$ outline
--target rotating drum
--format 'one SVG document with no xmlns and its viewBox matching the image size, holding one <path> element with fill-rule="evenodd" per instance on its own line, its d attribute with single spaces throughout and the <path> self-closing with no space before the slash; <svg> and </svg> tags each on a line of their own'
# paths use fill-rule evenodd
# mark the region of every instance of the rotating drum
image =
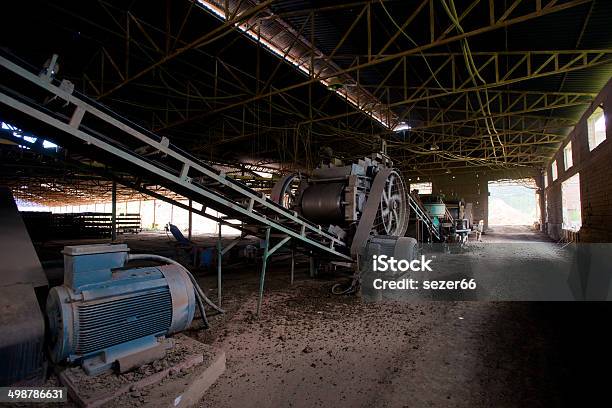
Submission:
<svg viewBox="0 0 612 408">
<path fill-rule="evenodd" d="M 310 185 L 303 193 L 301 203 L 302 213 L 304 217 L 316 223 L 323 224 L 327 224 L 342 223 L 344 219 L 344 207 L 342 203 L 345 183 L 321 183 Z"/>
</svg>

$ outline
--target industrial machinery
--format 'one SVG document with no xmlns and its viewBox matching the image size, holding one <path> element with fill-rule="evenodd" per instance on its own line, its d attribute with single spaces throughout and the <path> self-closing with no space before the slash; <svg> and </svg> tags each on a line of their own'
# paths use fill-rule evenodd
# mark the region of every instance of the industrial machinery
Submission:
<svg viewBox="0 0 612 408">
<path fill-rule="evenodd" d="M 373 234 L 399 237 L 404 235 L 408 226 L 409 212 L 407 193 L 403 179 L 397 170 L 393 169 L 393 163 L 385 153 L 381 152 L 360 160 L 356 163 L 345 165 L 337 159 L 332 159 L 329 152 L 309 178 L 305 178 L 298 174 L 292 174 L 284 177 L 273 187 L 271 199 L 281 205 L 295 211 L 302 216 L 312 222 L 326 227 L 328 232 L 333 234 L 350 245 L 351 253 L 355 254 L 364 246 L 367 239 Z"/>
<path fill-rule="evenodd" d="M 21 385 L 39 385 L 43 383 L 46 364 L 44 353 L 45 323 L 40 304 L 43 303 L 48 289 L 48 282 L 9 188 L 0 188 L 0 244 L 2 248 L 0 267 L 0 328 L 2 333 L 0 337 L 0 386 Z"/>
<path fill-rule="evenodd" d="M 445 200 L 446 206 L 451 216 L 456 220 L 461 220 L 466 219 L 465 214 L 465 202 L 459 198 L 454 200 Z"/>
<path fill-rule="evenodd" d="M 271 199 L 178 147 L 167 138 L 153 133 L 75 90 L 70 81 L 39 76 L 40 69 L 25 64 L 3 51 L 0 56 L 1 83 L 0 100 L 4 117 L 17 126 L 34 128 L 50 135 L 50 141 L 71 151 L 102 162 L 114 162 L 113 171 L 122 184 L 153 195 L 144 185 L 158 185 L 202 205 L 200 210 L 188 208 L 194 213 L 240 230 L 244 235 L 264 239 L 264 252 L 259 286 L 258 313 L 261 308 L 268 257 L 287 243 L 298 252 L 304 252 L 314 258 L 314 254 L 352 267 L 367 240 L 373 235 L 404 236 L 408 224 L 409 203 L 402 178 L 394 168 L 383 147 L 383 152 L 344 166 L 336 160 L 324 160 L 308 179 L 297 178 L 293 175 L 284 178 L 275 186 Z M 205 210 L 214 210 L 224 216 L 214 216 Z M 117 173 L 131 174 L 138 182 Z M 185 208 L 183 203 L 169 199 L 177 206 Z M 218 273 L 218 288 L 222 280 L 220 267 Z M 79 287 L 69 287 L 72 292 Z M 49 100 L 60 102 L 50 104 Z"/>
<path fill-rule="evenodd" d="M 438 240 L 444 242 L 456 242 L 463 243 L 467 242 L 468 236 L 471 230 L 469 226 L 469 220 L 464 217 L 464 211 L 465 205 L 463 200 L 444 200 L 444 196 L 431 195 L 423 197 L 423 206 L 432 222 L 432 226 L 437 230 L 439 236 Z"/>
<path fill-rule="evenodd" d="M 385 276 L 392 278 L 397 278 L 404 273 L 396 271 L 377 272 L 373 270 L 373 264 L 371 260 L 374 255 L 378 256 L 382 254 L 392 257 L 398 260 L 411 260 L 416 258 L 418 253 L 418 244 L 416 239 L 411 237 L 375 236 L 371 236 L 367 241 L 364 247 L 360 265 L 362 284 L 362 296 L 367 301 L 383 300 L 383 295 L 382 291 L 376 290 L 373 284 L 373 280 L 380 277 Z"/>
<path fill-rule="evenodd" d="M 428 214 L 432 220 L 432 224 L 439 229 L 446 215 L 447 208 L 445 203 L 438 197 L 434 197 L 433 199 L 426 202 L 424 206 Z"/>
<path fill-rule="evenodd" d="M 201 299 L 188 271 L 176 264 L 150 267 L 126 268 L 126 262 L 131 259 L 163 260 L 164 258 L 151 255 L 128 255 L 129 250 L 125 244 L 113 245 L 94 245 L 68 246 L 64 248 L 64 285 L 51 288 L 47 301 L 47 310 L 50 336 L 49 345 L 51 358 L 55 362 L 81 362 L 84 369 L 91 376 L 110 369 L 116 361 L 120 364 L 128 357 L 134 360 L 134 356 L 156 355 L 150 351 L 163 348 L 164 336 L 184 330 L 189 327 L 193 319 L 196 305 Z"/>
</svg>

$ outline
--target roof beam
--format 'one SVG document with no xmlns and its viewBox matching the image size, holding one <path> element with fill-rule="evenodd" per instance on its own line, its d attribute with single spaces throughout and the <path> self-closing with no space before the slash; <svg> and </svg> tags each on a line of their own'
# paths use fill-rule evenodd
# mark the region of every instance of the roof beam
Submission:
<svg viewBox="0 0 612 408">
<path fill-rule="evenodd" d="M 492 74 L 485 69 L 489 68 L 494 69 L 492 77 L 487 83 L 475 86 L 468 86 L 466 82 L 449 90 L 429 87 L 420 87 L 405 99 L 387 104 L 390 109 L 425 101 L 471 92 L 477 92 L 539 78 L 586 69 L 606 64 L 612 63 L 612 51 L 607 49 L 591 53 L 587 51 L 577 50 L 572 56 L 565 53 L 545 53 L 546 57 L 543 61 L 537 60 L 540 56 L 539 52 L 524 52 L 523 56 L 505 70 L 500 64 L 495 64 L 495 53 L 491 53 L 489 57 L 478 66 L 478 71 L 484 76 Z M 359 112 L 347 112 L 347 113 L 316 118 L 312 122 L 319 122 L 345 118 L 356 114 Z M 399 118 L 403 121 L 410 111 L 408 108 Z M 449 59 L 445 59 L 440 66 L 449 66 Z M 429 83 L 432 77 L 424 82 Z"/>
<path fill-rule="evenodd" d="M 496 21 L 472 30 L 427 43 L 398 53 L 389 55 L 333 72 L 329 74 L 322 74 L 314 78 L 273 91 L 268 92 L 236 103 L 229 104 L 210 112 L 205 112 L 200 115 L 194 116 L 191 120 L 212 115 L 230 109 L 265 98 L 296 89 L 328 79 L 339 75 L 348 74 L 394 60 L 405 56 L 414 55 L 427 50 L 474 36 L 484 34 L 491 31 L 528 21 L 532 19 L 571 8 L 588 2 L 592 0 L 574 0 L 559 4 L 554 4 L 555 0 L 550 0 L 548 4 L 540 10 L 536 10 L 522 15 L 500 21 Z M 170 125 L 170 127 L 181 125 L 186 122 L 178 121 Z M 389 108 L 401 105 L 390 105 Z"/>
<path fill-rule="evenodd" d="M 162 65 L 186 52 L 187 51 L 200 46 L 205 43 L 209 43 L 219 39 L 226 35 L 234 29 L 235 25 L 242 23 L 246 19 L 250 18 L 260 12 L 271 4 L 273 0 L 265 0 L 256 6 L 245 11 L 231 19 L 227 20 L 225 23 L 185 45 L 166 55 L 161 59 L 127 78 L 107 91 L 99 95 L 97 100 L 108 96 L 120 89 L 124 86 L 150 72 L 157 67 Z"/>
</svg>

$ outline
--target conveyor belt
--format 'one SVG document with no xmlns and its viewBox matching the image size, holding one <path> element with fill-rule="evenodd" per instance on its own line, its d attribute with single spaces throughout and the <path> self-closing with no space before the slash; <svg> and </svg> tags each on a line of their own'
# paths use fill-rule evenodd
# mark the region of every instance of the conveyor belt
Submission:
<svg viewBox="0 0 612 408">
<path fill-rule="evenodd" d="M 157 183 L 187 198 L 226 215 L 220 222 L 225 222 L 229 219 L 242 222 L 237 228 L 252 235 L 265 237 L 268 227 L 279 240 L 291 239 L 301 248 L 318 252 L 334 258 L 351 259 L 346 244 L 335 236 L 300 216 L 295 212 L 282 207 L 244 184 L 227 176 L 204 162 L 175 146 L 166 137 L 161 137 L 120 116 L 106 107 L 71 89 L 68 83 L 40 77 L 29 70 L 5 57 L 0 55 L 0 102 L 3 118 L 14 120 L 18 126 L 38 131 L 41 136 L 113 168 L 131 171 L 148 181 Z"/>
</svg>

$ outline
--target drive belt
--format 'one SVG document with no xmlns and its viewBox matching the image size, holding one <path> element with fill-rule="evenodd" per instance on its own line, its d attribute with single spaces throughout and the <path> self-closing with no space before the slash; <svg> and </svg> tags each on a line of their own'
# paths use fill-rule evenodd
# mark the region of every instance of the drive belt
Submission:
<svg viewBox="0 0 612 408">
<path fill-rule="evenodd" d="M 355 256 L 365 244 L 373 227 L 380 204 L 380 201 L 388 178 L 392 171 L 392 168 L 382 168 L 375 176 L 361 217 L 358 223 L 357 227 L 351 246 L 350 251 L 352 256 Z"/>
</svg>

